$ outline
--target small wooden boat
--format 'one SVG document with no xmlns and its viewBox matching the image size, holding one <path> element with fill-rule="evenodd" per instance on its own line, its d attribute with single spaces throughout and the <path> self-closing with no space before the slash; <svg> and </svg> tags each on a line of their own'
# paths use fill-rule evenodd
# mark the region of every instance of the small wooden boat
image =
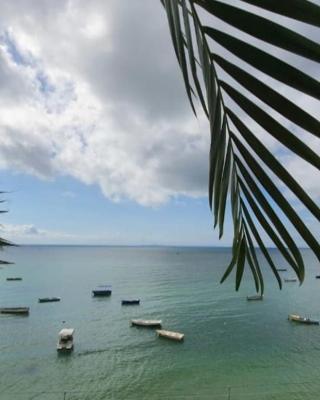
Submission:
<svg viewBox="0 0 320 400">
<path fill-rule="evenodd" d="M 134 326 L 138 326 L 152 328 L 161 328 L 162 322 L 161 320 L 148 320 L 138 319 L 134 319 L 132 320 L 131 321 L 131 325 Z"/>
<path fill-rule="evenodd" d="M 288 270 L 285 268 L 277 268 L 277 271 L 282 272 L 284 272 Z"/>
<path fill-rule="evenodd" d="M 97 286 L 93 291 L 92 289 L 92 295 L 95 296 L 110 296 L 112 292 L 112 287 L 109 285 L 99 285 L 101 286 Z"/>
<path fill-rule="evenodd" d="M 29 307 L 12 307 L 8 308 L 0 308 L 0 313 L 3 314 L 23 315 L 28 315 L 29 313 Z"/>
<path fill-rule="evenodd" d="M 170 331 L 164 330 L 156 330 L 156 332 L 159 337 L 163 337 L 171 340 L 178 341 L 183 341 L 184 339 L 184 334 L 177 332 Z"/>
<path fill-rule="evenodd" d="M 133 299 L 131 300 L 122 300 L 121 303 L 123 305 L 139 305 L 140 303 L 140 299 Z"/>
<path fill-rule="evenodd" d="M 50 297 L 52 298 L 46 297 L 48 298 L 39 298 L 38 301 L 40 303 L 54 302 L 58 302 L 62 299 L 58 297 Z"/>
<path fill-rule="evenodd" d="M 8 281 L 22 281 L 22 278 L 20 277 L 9 277 L 5 279 Z"/>
<path fill-rule="evenodd" d="M 62 352 L 69 352 L 73 350 L 73 339 L 74 329 L 72 328 L 63 328 L 59 333 L 59 340 L 57 344 L 57 351 Z"/>
<path fill-rule="evenodd" d="M 298 316 L 300 315 L 290 314 L 288 317 L 288 319 L 292 321 L 306 324 L 319 325 L 319 321 L 317 320 L 313 320 L 309 318 Z"/>
<path fill-rule="evenodd" d="M 263 295 L 254 295 L 252 296 L 247 296 L 247 300 L 250 301 L 264 300 L 263 299 Z"/>
<path fill-rule="evenodd" d="M 297 279 L 295 278 L 288 278 L 283 280 L 286 282 L 297 282 Z"/>
</svg>

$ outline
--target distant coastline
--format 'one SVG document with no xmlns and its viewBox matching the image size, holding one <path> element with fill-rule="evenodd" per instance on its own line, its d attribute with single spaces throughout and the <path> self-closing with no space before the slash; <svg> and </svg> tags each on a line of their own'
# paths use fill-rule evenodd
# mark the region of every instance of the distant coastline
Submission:
<svg viewBox="0 0 320 400">
<path fill-rule="evenodd" d="M 233 246 L 224 246 L 202 245 L 187 245 L 183 244 L 179 245 L 153 244 L 145 245 L 147 244 L 128 244 L 124 245 L 120 244 L 54 244 L 56 243 L 48 244 L 28 244 L 18 243 L 15 247 L 98 247 L 121 248 L 179 248 L 188 248 L 195 249 L 197 248 L 202 249 L 231 250 Z M 268 249 L 273 250 L 277 250 L 277 248 L 273 246 L 267 246 Z M 309 250 L 309 247 L 301 247 L 297 247 L 301 250 Z"/>
</svg>

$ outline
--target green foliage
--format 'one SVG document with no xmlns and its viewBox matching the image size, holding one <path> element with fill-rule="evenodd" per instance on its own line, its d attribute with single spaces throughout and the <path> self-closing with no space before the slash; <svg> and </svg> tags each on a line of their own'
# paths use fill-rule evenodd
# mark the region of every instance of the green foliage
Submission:
<svg viewBox="0 0 320 400">
<path fill-rule="evenodd" d="M 272 241 L 295 272 L 300 282 L 304 281 L 305 267 L 301 254 L 291 234 L 282 221 L 279 211 L 287 218 L 320 261 L 320 246 L 313 234 L 274 182 L 273 174 L 294 194 L 316 219 L 320 220 L 320 208 L 245 122 L 249 117 L 266 132 L 289 150 L 320 170 L 320 158 L 298 135 L 296 131 L 285 126 L 274 117 L 274 110 L 283 117 L 316 137 L 320 137 L 320 122 L 292 101 L 242 67 L 246 63 L 267 76 L 310 96 L 320 100 L 320 83 L 313 77 L 274 55 L 268 49 L 272 46 L 316 62 L 320 62 L 320 46 L 305 36 L 277 22 L 279 18 L 269 19 L 269 12 L 320 27 L 320 7 L 306 0 L 242 0 L 243 9 L 217 0 L 161 0 L 166 12 L 173 44 L 183 77 L 187 93 L 192 109 L 196 113 L 195 99 L 198 99 L 209 121 L 211 138 L 209 158 L 209 203 L 214 216 L 214 226 L 218 225 L 220 238 L 223 234 L 226 205 L 229 197 L 234 226 L 233 257 L 221 281 L 222 282 L 236 269 L 236 291 L 240 286 L 246 261 L 252 273 L 257 292 L 264 293 L 263 277 L 255 246 L 257 244 L 275 276 L 281 289 L 282 282 L 270 254 L 257 228 L 257 223 Z M 243 40 L 231 33 L 219 30 L 216 26 L 205 26 L 200 20 L 204 13 L 218 19 L 250 36 L 269 45 L 262 48 Z M 223 56 L 216 54 L 217 44 L 235 57 L 241 60 L 240 67 Z M 225 99 L 227 95 L 241 112 L 236 113 L 226 106 Z M 220 68 L 220 75 L 227 76 L 237 82 L 236 88 L 217 74 Z M 260 100 L 265 106 L 261 107 L 248 96 L 248 92 Z M 246 4 L 257 6 L 252 13 Z"/>
</svg>

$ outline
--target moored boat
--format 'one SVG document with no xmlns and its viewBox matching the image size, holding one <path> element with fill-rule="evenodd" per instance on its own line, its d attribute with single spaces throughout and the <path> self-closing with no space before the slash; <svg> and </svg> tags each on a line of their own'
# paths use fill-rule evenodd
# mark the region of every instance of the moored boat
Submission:
<svg viewBox="0 0 320 400">
<path fill-rule="evenodd" d="M 9 307 L 5 308 L 0 308 L 0 313 L 3 314 L 21 315 L 28 315 L 29 313 L 29 307 Z"/>
<path fill-rule="evenodd" d="M 319 321 L 317 320 L 313 320 L 309 318 L 304 317 L 294 314 L 290 314 L 288 317 L 288 319 L 292 321 L 306 324 L 319 325 Z"/>
<path fill-rule="evenodd" d="M 92 295 L 95 296 L 110 296 L 112 292 L 112 288 L 111 285 L 99 285 L 93 290 L 92 291 Z"/>
<path fill-rule="evenodd" d="M 163 337 L 171 340 L 178 341 L 183 341 L 184 339 L 184 334 L 177 332 L 170 331 L 166 330 L 156 330 L 156 332 L 159 337 Z"/>
<path fill-rule="evenodd" d="M 295 278 L 288 278 L 283 280 L 286 282 L 297 282 L 297 279 Z"/>
<path fill-rule="evenodd" d="M 282 272 L 284 272 L 288 270 L 285 268 L 277 268 L 277 271 Z"/>
<path fill-rule="evenodd" d="M 316 279 L 320 279 L 320 275 L 316 275 L 315 279 L 316 277 Z"/>
<path fill-rule="evenodd" d="M 38 301 L 40 303 L 54 302 L 58 302 L 62 299 L 58 297 L 47 297 L 45 298 L 39 298 Z"/>
<path fill-rule="evenodd" d="M 140 303 L 140 299 L 133 299 L 131 300 L 122 300 L 121 303 L 123 305 L 139 305 Z"/>
<path fill-rule="evenodd" d="M 247 296 L 247 300 L 250 301 L 264 300 L 263 299 L 263 295 L 254 295 L 252 296 Z"/>
<path fill-rule="evenodd" d="M 6 280 L 9 281 L 22 281 L 22 278 L 20 277 L 7 277 Z"/>
<path fill-rule="evenodd" d="M 73 350 L 73 339 L 74 329 L 72 328 L 63 328 L 59 333 L 59 340 L 57 344 L 57 351 L 62 352 L 69 352 Z"/>
<path fill-rule="evenodd" d="M 131 325 L 134 326 L 138 326 L 152 328 L 161 328 L 162 322 L 161 320 L 150 320 L 136 319 L 132 319 L 131 321 Z"/>
</svg>

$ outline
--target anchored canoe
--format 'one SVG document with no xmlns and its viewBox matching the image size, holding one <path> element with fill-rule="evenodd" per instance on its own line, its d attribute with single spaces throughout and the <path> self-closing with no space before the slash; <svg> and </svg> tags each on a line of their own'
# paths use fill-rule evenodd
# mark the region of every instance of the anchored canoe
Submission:
<svg viewBox="0 0 320 400">
<path fill-rule="evenodd" d="M 0 313 L 3 314 L 23 315 L 28 315 L 29 313 L 29 307 L 12 307 L 8 308 L 0 308 Z"/>
<path fill-rule="evenodd" d="M 131 325 L 134 326 L 138 326 L 152 328 L 161 328 L 162 322 L 161 320 L 148 320 L 138 319 L 134 319 L 132 320 L 131 321 Z"/>
<path fill-rule="evenodd" d="M 263 300 L 263 296 L 261 295 L 255 295 L 251 296 L 247 296 L 247 300 L 250 301 L 252 301 Z"/>
<path fill-rule="evenodd" d="M 53 297 L 49 298 L 49 297 L 47 298 L 39 298 L 38 301 L 40 303 L 54 302 L 58 302 L 62 299 L 58 297 Z"/>
<path fill-rule="evenodd" d="M 22 281 L 22 278 L 20 277 L 9 277 L 5 279 L 8 281 Z"/>
<path fill-rule="evenodd" d="M 156 330 L 156 334 L 157 333 L 159 337 L 163 337 L 171 340 L 178 341 L 183 341 L 184 339 L 184 334 L 177 332 L 170 331 L 164 330 Z"/>
<path fill-rule="evenodd" d="M 140 299 L 133 299 L 131 300 L 122 300 L 121 303 L 123 305 L 139 305 L 140 303 Z"/>
<path fill-rule="evenodd" d="M 306 324 L 319 325 L 319 321 L 317 320 L 313 320 L 309 318 L 298 316 L 300 315 L 290 314 L 288 317 L 288 319 L 292 321 Z"/>
</svg>

